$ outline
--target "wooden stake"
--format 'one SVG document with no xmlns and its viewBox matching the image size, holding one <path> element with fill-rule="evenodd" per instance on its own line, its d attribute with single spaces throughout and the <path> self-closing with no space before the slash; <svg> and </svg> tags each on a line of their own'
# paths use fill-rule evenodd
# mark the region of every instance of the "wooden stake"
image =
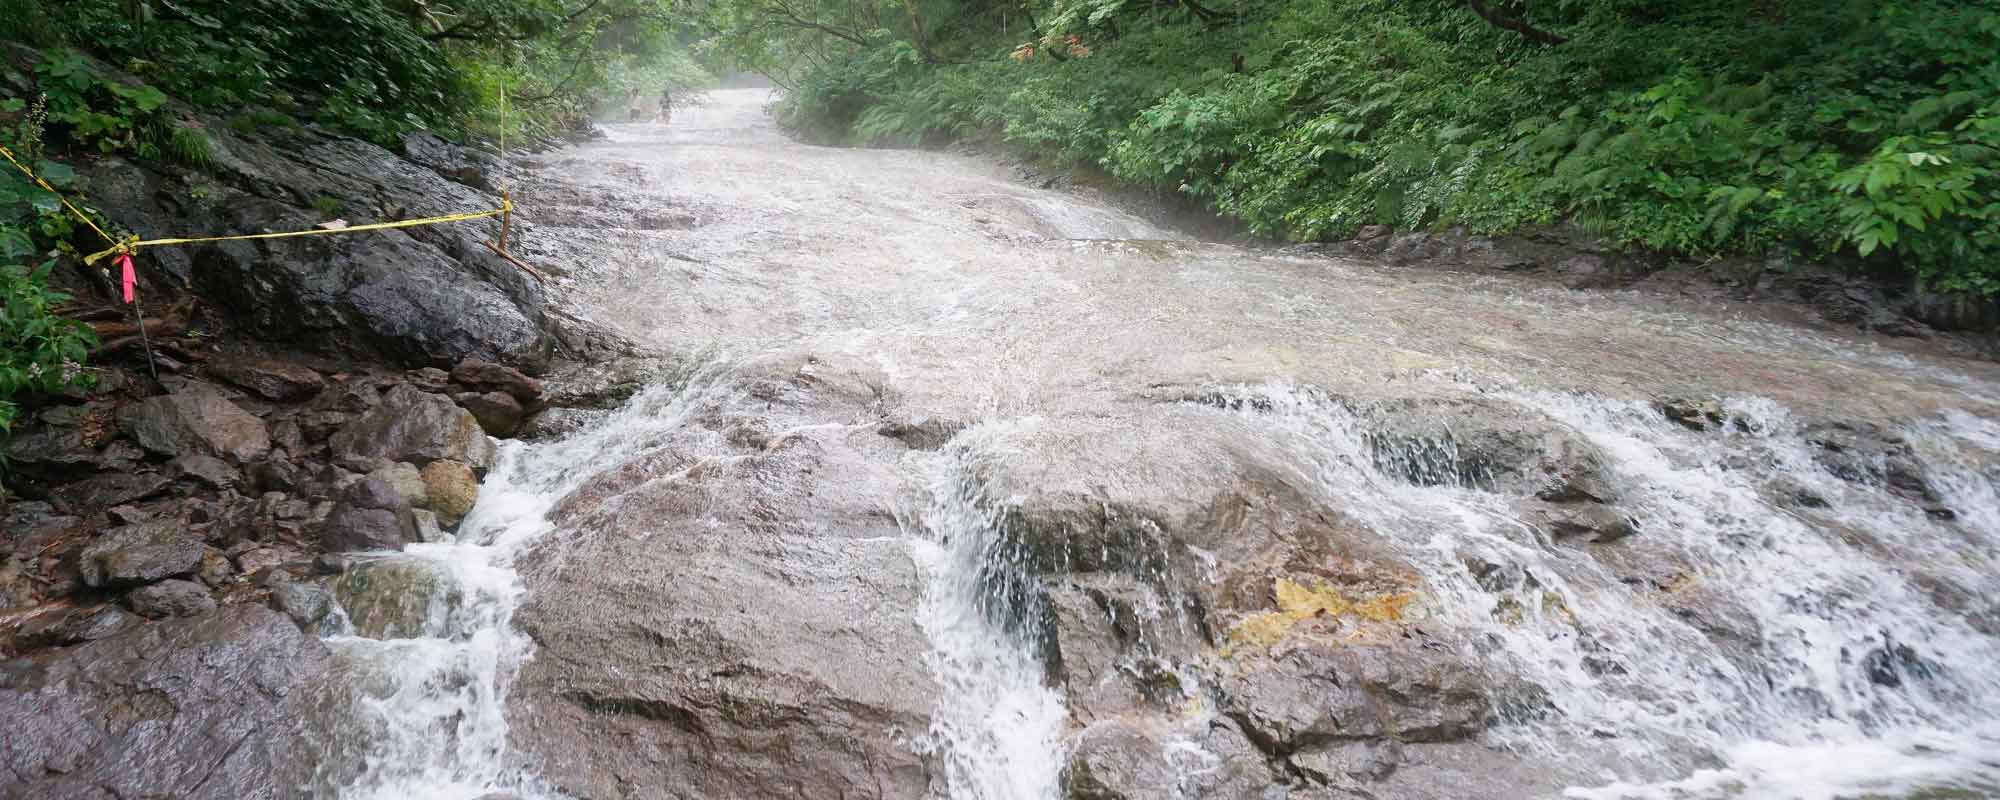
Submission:
<svg viewBox="0 0 2000 800">
<path fill-rule="evenodd" d="M 511 203 L 510 192 L 503 191 L 503 200 L 502 225 L 499 232 L 497 252 L 503 256 L 507 256 L 507 246 L 511 225 Z"/>
<path fill-rule="evenodd" d="M 539 283 L 546 284 L 547 280 L 545 276 L 533 268 L 512 256 L 501 246 L 489 241 L 480 242 L 501 257 L 520 269 L 526 272 L 536 279 Z"/>
</svg>

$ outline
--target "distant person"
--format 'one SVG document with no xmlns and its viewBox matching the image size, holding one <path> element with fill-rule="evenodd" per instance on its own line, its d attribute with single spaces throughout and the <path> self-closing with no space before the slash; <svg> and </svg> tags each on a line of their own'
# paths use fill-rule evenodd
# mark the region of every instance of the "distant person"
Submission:
<svg viewBox="0 0 2000 800">
<path fill-rule="evenodd" d="M 647 120 L 647 116 L 640 102 L 640 91 L 635 88 L 630 91 L 628 97 L 628 122 L 642 122 Z"/>
<path fill-rule="evenodd" d="M 663 124 L 669 123 L 671 118 L 672 108 L 671 90 L 664 87 L 661 91 L 658 102 L 658 108 L 657 121 Z"/>
</svg>

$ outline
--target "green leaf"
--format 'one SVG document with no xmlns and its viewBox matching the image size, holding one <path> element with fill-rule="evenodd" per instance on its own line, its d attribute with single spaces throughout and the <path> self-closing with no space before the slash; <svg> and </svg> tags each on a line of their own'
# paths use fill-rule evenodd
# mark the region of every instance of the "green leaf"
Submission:
<svg viewBox="0 0 2000 800">
<path fill-rule="evenodd" d="M 67 185 L 73 182 L 76 176 L 74 170 L 66 164 L 44 160 L 37 163 L 35 169 L 38 175 L 53 185 Z"/>
</svg>

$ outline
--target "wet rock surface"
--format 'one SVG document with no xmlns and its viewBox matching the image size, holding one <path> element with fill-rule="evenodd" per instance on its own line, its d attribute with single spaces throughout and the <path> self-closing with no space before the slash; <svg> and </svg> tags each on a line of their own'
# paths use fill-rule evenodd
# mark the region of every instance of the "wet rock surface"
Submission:
<svg viewBox="0 0 2000 800">
<path fill-rule="evenodd" d="M 449 397 L 423 392 L 407 385 L 399 385 L 383 395 L 381 403 L 333 435 L 329 441 L 336 458 L 346 461 L 377 458 L 423 465 L 445 459 L 462 462 L 480 470 L 490 466 L 495 455 L 494 446 L 474 416 L 454 403 Z"/>
<path fill-rule="evenodd" d="M 190 383 L 180 390 L 165 396 L 146 399 L 122 409 L 118 416 L 120 428 L 147 451 L 168 456 L 196 453 L 223 457 L 240 463 L 254 460 L 268 454 L 272 445 L 263 421 L 234 404 L 218 390 L 205 384 Z"/>
<path fill-rule="evenodd" d="M 284 618 L 261 607 L 241 605 L 201 616 L 136 626 L 99 640 L 0 663 L 0 721 L 10 733 L 0 744 L 0 788 L 11 796 L 56 798 L 121 797 L 249 798 L 285 796 L 303 774 L 292 744 L 304 735 L 302 723 L 314 684 L 329 664 L 327 649 Z"/>
<path fill-rule="evenodd" d="M 926 644 L 912 613 L 923 582 L 885 507 L 889 484 L 860 478 L 887 473 L 878 458 L 901 448 L 868 432 L 852 438 L 839 430 L 780 435 L 781 421 L 724 414 L 668 438 L 658 450 L 588 481 L 559 505 L 552 518 L 577 537 L 562 537 L 530 553 L 523 571 L 531 593 L 518 622 L 538 646 L 509 701 L 515 743 L 536 756 L 546 776 L 577 795 L 615 797 L 922 796 L 931 778 L 905 741 L 925 728 L 935 688 L 923 662 Z M 869 397 L 852 379 L 781 375 L 759 385 L 777 408 L 796 408 L 809 398 L 852 410 Z M 652 469 L 683 471 L 677 480 L 647 482 Z"/>
</svg>

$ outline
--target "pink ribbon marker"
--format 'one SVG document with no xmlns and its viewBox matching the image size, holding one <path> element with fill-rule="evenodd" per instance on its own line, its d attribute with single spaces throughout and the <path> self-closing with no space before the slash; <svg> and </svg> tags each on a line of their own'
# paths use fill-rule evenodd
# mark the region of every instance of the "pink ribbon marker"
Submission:
<svg viewBox="0 0 2000 800">
<path fill-rule="evenodd" d="M 132 259 L 129 254 L 119 254 L 117 261 L 121 269 L 121 280 L 124 302 L 129 304 L 135 302 L 135 274 Z"/>
</svg>

